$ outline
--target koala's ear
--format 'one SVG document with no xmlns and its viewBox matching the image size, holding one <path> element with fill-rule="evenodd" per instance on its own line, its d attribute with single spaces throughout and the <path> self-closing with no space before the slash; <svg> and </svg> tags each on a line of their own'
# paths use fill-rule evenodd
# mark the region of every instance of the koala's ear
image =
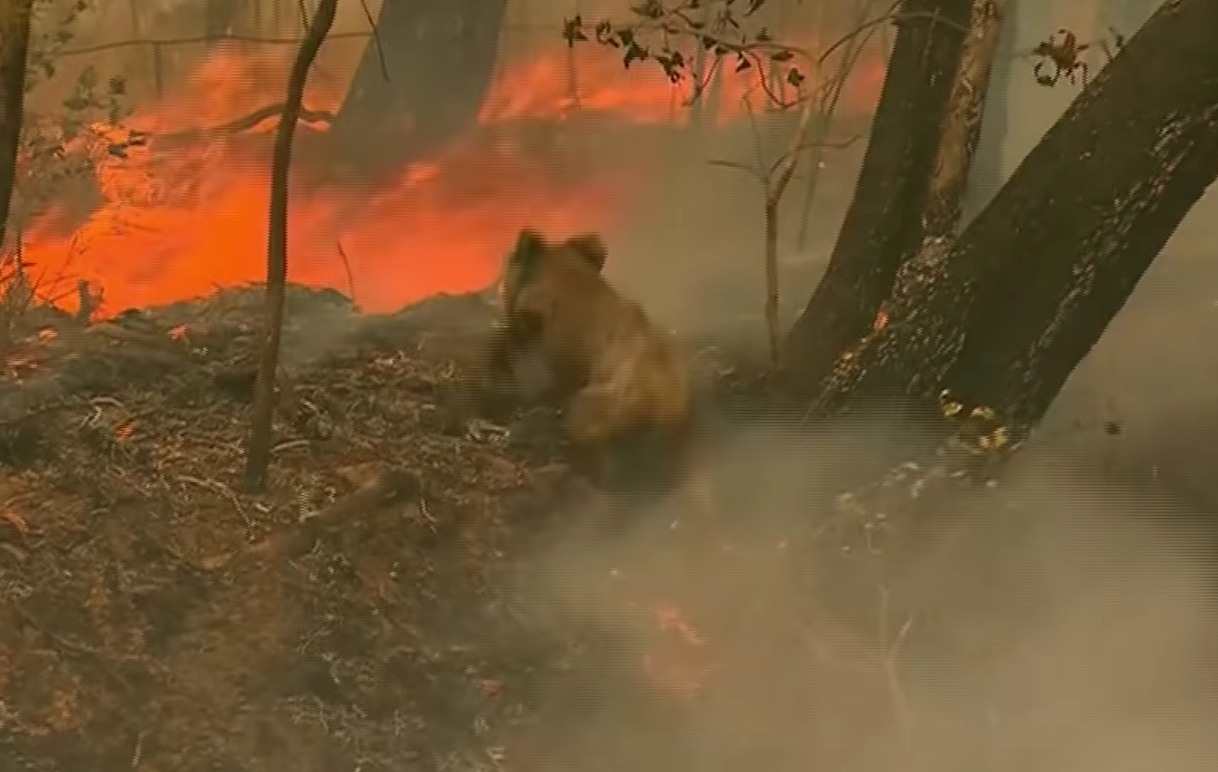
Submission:
<svg viewBox="0 0 1218 772">
<path fill-rule="evenodd" d="M 566 242 L 565 246 L 583 257 L 598 273 L 602 271 L 607 260 L 607 248 L 602 238 L 596 234 L 582 234 L 569 238 Z"/>
</svg>

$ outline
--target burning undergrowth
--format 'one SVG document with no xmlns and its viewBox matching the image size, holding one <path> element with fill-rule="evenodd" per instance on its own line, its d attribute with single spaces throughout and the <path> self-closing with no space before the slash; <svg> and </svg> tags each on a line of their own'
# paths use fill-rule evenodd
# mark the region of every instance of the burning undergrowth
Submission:
<svg viewBox="0 0 1218 772">
<path fill-rule="evenodd" d="M 528 767 L 539 752 L 532 725 L 596 698 L 552 685 L 596 681 L 615 666 L 639 688 L 636 704 L 650 708 L 696 695 L 708 664 L 684 657 L 705 644 L 679 609 L 646 587 L 621 591 L 615 623 L 566 618 L 560 626 L 530 601 L 522 562 L 572 532 L 596 530 L 605 502 L 565 469 L 551 444 L 520 444 L 505 427 L 475 422 L 453 432 L 438 407 L 458 365 L 483 335 L 492 310 L 482 295 L 442 296 L 390 315 L 363 316 L 338 292 L 290 289 L 271 492 L 251 497 L 237 490 L 262 310 L 262 289 L 251 286 L 87 325 L 47 307 L 30 312 L 12 332 L 0 386 L 0 760 L 16 769 L 283 769 Z"/>
<path fill-rule="evenodd" d="M 339 293 L 291 288 L 271 491 L 258 497 L 236 491 L 262 306 L 260 287 L 242 288 L 87 325 L 49 311 L 29 317 L 5 355 L 0 405 L 0 755 L 5 769 L 333 770 L 338 769 L 666 769 L 693 762 L 708 770 L 795 769 L 830 760 L 842 769 L 887 769 L 914 753 L 943 769 L 972 768 L 1004 743 L 1032 746 L 1019 760 L 1084 757 L 1083 769 L 1100 769 L 1113 756 L 1088 739 L 1053 746 L 1040 716 L 1122 736 L 1143 751 L 1165 740 L 1144 722 L 1179 706 L 1176 673 L 1190 672 L 1198 642 L 1197 583 L 1175 571 L 1145 568 L 1166 554 L 1147 537 L 1113 557 L 1082 563 L 1079 550 L 1097 534 L 1029 524 L 1067 499 L 1035 478 L 945 501 L 853 516 L 849 508 L 813 512 L 892 428 L 851 426 L 843 435 L 795 439 L 762 432 L 739 438 L 714 462 L 729 523 L 718 542 L 687 538 L 666 502 L 632 512 L 628 527 L 604 528 L 618 512 L 565 468 L 552 446 L 518 442 L 514 428 L 474 422 L 454 432 L 436 406 L 492 313 L 480 295 L 438 297 L 391 315 L 363 316 Z M 891 535 L 891 519 L 928 515 L 928 506 L 960 510 L 964 518 L 939 517 L 907 536 Z M 1171 647 L 1174 668 L 1162 678 L 1137 665 L 1151 644 Z M 1014 512 L 996 532 L 972 515 L 995 508 Z M 1135 613 L 1153 621 L 1142 634 L 1123 621 Z M 1103 657 L 1083 642 L 1106 636 Z M 730 386 L 729 366 L 713 371 Z"/>
</svg>

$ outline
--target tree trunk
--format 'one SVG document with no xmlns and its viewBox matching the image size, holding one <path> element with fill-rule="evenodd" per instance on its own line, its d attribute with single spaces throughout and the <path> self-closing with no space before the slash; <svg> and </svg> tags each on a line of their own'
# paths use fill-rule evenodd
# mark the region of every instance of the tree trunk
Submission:
<svg viewBox="0 0 1218 772">
<path fill-rule="evenodd" d="M 940 298 L 949 305 L 957 300 L 958 288 L 941 280 L 955 238 L 971 164 L 979 137 L 991 70 L 1001 37 L 1003 16 L 1007 0 L 973 0 L 960 67 L 951 78 L 950 108 L 941 127 L 938 149 L 921 218 L 923 241 L 918 251 L 899 267 L 891 296 L 884 304 L 886 324 L 865 338 L 851 357 L 831 374 L 821 391 L 818 408 L 829 411 L 856 397 L 905 397 L 912 391 L 920 395 L 924 384 L 939 384 L 959 344 L 955 337 L 939 327 L 948 323 L 944 318 L 931 314 Z"/>
<path fill-rule="evenodd" d="M 267 303 L 263 343 L 257 376 L 243 485 L 248 492 L 259 492 L 266 487 L 271 452 L 272 432 L 278 362 L 285 306 L 288 238 L 287 231 L 289 173 L 293 140 L 299 116 L 308 73 L 335 19 L 338 0 L 319 0 L 315 15 L 302 41 L 289 76 L 282 118 L 277 128 L 273 151 L 268 232 L 266 296 Z"/>
<path fill-rule="evenodd" d="M 960 61 L 965 38 L 960 31 L 967 23 L 971 0 L 907 0 L 903 13 L 920 15 L 901 20 L 855 192 L 825 274 L 806 307 L 789 332 L 783 366 L 784 389 L 792 396 L 810 395 L 834 368 L 841 353 L 869 331 L 891 289 L 899 266 L 922 243 L 922 217 L 929 192 L 929 182 L 939 143 L 940 128 L 950 106 L 951 83 Z M 925 17 L 937 13 L 945 22 Z"/>
<path fill-rule="evenodd" d="M 24 102 L 33 0 L 13 0 L 0 14 L 0 216 L 0 245 L 5 244 L 8 217 L 16 174 L 17 153 L 24 117 Z"/>
<path fill-rule="evenodd" d="M 495 71 L 499 36 L 508 0 L 384 0 L 376 24 L 376 37 L 370 40 L 331 130 L 344 157 L 350 159 L 357 169 L 398 168 L 401 164 L 426 156 L 475 122 Z"/>
<path fill-rule="evenodd" d="M 1000 409 L 1015 427 L 1028 427 L 1042 416 L 1075 367 L 1092 348 L 1186 214 L 1218 175 L 1218 4 L 1210 0 L 1169 0 L 1159 9 L 1050 130 L 960 242 L 952 258 L 962 279 L 976 286 L 971 303 L 954 311 L 968 339 L 948 379 L 966 401 Z"/>
<path fill-rule="evenodd" d="M 999 47 L 1008 0 L 974 0 L 969 19 L 969 30 L 958 71 L 953 80 L 948 112 L 942 128 L 934 170 L 931 177 L 927 209 L 923 214 L 924 240 L 954 238 L 961 216 L 962 206 L 981 129 L 993 63 Z"/>
<path fill-rule="evenodd" d="M 1011 120 L 1010 107 L 1012 87 L 1020 61 L 1018 55 L 1019 36 L 1024 24 L 1023 14 L 1030 4 L 1027 0 L 1009 0 L 997 54 L 994 62 L 984 110 L 984 118 L 973 165 L 971 177 L 965 197 L 963 221 L 968 223 L 989 203 L 1000 188 L 1004 180 L 1003 152 L 1009 134 Z"/>
<path fill-rule="evenodd" d="M 886 395 L 933 399 L 945 387 L 964 405 L 994 409 L 1015 440 L 1042 416 L 1074 368 L 1090 350 L 1180 222 L 1218 174 L 1218 58 L 1213 55 L 1218 39 L 1218 4 L 1208 0 L 1169 0 L 1082 93 L 1026 158 L 990 204 L 943 255 L 933 274 L 922 277 L 922 301 L 881 331 L 867 347 L 889 354 L 881 363 L 891 374 L 905 372 L 904 383 L 885 382 Z M 874 379 L 865 387 L 838 386 L 845 399 L 873 396 Z"/>
</svg>

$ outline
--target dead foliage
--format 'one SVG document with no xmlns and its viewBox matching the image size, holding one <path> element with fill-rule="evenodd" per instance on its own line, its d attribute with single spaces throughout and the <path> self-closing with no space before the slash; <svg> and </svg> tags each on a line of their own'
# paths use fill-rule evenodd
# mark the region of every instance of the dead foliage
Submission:
<svg viewBox="0 0 1218 772">
<path fill-rule="evenodd" d="M 244 496 L 236 488 L 254 378 L 262 292 L 256 287 L 222 291 L 209 298 L 147 311 L 131 311 L 92 326 L 48 311 L 23 328 L 4 355 L 0 392 L 0 767 L 22 769 L 386 769 L 419 764 L 432 769 L 457 752 L 485 762 L 513 708 L 515 676 L 541 654 L 511 643 L 522 627 L 498 578 L 557 500 L 584 495 L 545 454 L 515 448 L 503 427 L 475 423 L 446 435 L 435 402 L 491 310 L 478 296 L 438 298 L 392 316 L 364 317 L 338 293 L 290 288 L 271 483 L 266 495 Z"/>
<path fill-rule="evenodd" d="M 262 287 L 244 287 L 158 309 L 129 311 L 95 324 L 40 306 L 21 318 L 0 371 L 0 769 L 60 772 L 77 769 L 322 770 L 613 768 L 650 748 L 671 748 L 675 759 L 701 750 L 677 745 L 706 678 L 720 678 L 749 652 L 732 617 L 722 629 L 701 616 L 696 598 L 681 598 L 685 537 L 656 521 L 656 565 L 594 567 L 611 611 L 570 620 L 536 600 L 522 579 L 554 543 L 621 515 L 563 465 L 560 446 L 528 441 L 527 420 L 503 426 L 472 420 L 455 427 L 441 406 L 462 364 L 477 355 L 494 312 L 487 296 L 438 297 L 391 315 L 365 316 L 339 293 L 289 286 L 270 484 L 263 495 L 238 491 L 262 321 Z M 698 380 L 746 400 L 756 385 L 726 351 L 702 346 L 694 362 Z M 616 708 L 632 718 L 609 737 L 584 712 L 598 709 L 587 684 L 614 683 Z M 720 566 L 719 591 L 703 596 L 752 608 L 740 567 Z M 784 627 L 783 645 L 807 653 L 803 615 Z M 790 550 L 793 580 L 803 581 L 807 563 Z"/>
</svg>

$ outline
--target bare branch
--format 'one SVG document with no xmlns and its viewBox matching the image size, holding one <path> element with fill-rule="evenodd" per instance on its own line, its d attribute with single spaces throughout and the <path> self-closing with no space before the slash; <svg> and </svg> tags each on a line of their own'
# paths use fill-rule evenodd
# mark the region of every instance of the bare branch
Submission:
<svg viewBox="0 0 1218 772">
<path fill-rule="evenodd" d="M 387 63 L 376 22 L 368 7 L 366 0 L 360 0 L 360 4 L 371 31 L 373 44 L 375 46 L 378 57 L 380 68 L 385 81 L 388 83 L 390 79 Z"/>
</svg>

